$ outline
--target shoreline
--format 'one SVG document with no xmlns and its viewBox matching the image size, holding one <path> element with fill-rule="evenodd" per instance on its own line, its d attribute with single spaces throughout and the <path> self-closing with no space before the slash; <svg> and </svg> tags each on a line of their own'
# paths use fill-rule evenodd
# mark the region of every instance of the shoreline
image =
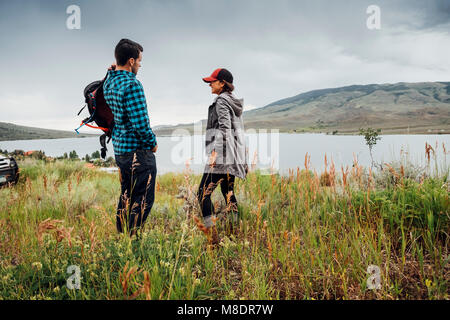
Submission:
<svg viewBox="0 0 450 320">
<path fill-rule="evenodd" d="M 279 133 L 282 134 L 294 134 L 298 135 L 305 134 L 315 134 L 319 135 L 340 136 L 359 136 L 358 132 L 344 132 L 346 131 L 334 133 L 335 131 L 318 132 L 316 131 L 301 131 L 301 132 L 290 130 L 280 130 Z M 403 135 L 413 136 L 414 135 L 450 135 L 450 129 L 445 131 L 427 132 L 420 131 L 418 132 L 397 132 L 390 130 L 386 132 L 381 132 L 380 136 Z M 48 138 L 16 139 L 0 140 L 0 142 L 27 141 L 38 140 L 52 140 L 71 139 L 98 138 L 102 135 L 93 135 L 85 136 L 61 137 Z M 178 135 L 164 134 L 166 133 L 159 134 L 155 132 L 156 137 L 180 137 L 198 135 L 191 132 L 185 135 L 176 134 Z M 277 130 L 275 129 L 257 129 L 249 128 L 245 130 L 267 130 L 270 134 L 270 130 Z M 202 136 L 206 133 L 202 132 Z"/>
</svg>

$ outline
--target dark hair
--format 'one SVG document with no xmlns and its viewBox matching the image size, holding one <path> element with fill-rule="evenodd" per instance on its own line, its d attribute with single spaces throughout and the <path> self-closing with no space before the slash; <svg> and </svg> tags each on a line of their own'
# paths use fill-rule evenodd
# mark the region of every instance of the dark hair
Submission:
<svg viewBox="0 0 450 320">
<path fill-rule="evenodd" d="M 224 83 L 224 88 L 223 86 L 222 92 L 228 92 L 230 93 L 235 89 L 233 84 L 228 82 L 224 80 L 220 80 Z"/>
<path fill-rule="evenodd" d="M 121 39 L 115 48 L 115 57 L 118 65 L 121 66 L 125 65 L 130 58 L 132 58 L 136 59 L 139 57 L 139 53 L 143 51 L 143 47 L 139 44 L 131 40 L 127 39 Z"/>
</svg>

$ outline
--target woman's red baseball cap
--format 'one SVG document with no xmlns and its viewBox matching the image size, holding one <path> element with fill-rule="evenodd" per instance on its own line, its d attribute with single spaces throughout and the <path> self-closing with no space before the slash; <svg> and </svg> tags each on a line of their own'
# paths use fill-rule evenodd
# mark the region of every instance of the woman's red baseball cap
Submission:
<svg viewBox="0 0 450 320">
<path fill-rule="evenodd" d="M 233 82 L 233 77 L 231 73 L 227 69 L 223 68 L 218 68 L 208 77 L 203 78 L 203 81 L 207 83 L 208 83 L 219 80 L 223 81 L 227 81 L 227 82 L 232 84 Z"/>
</svg>

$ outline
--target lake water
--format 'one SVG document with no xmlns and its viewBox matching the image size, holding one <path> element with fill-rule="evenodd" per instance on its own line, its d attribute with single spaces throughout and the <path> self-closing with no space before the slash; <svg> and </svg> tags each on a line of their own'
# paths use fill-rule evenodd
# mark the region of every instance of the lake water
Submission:
<svg viewBox="0 0 450 320">
<path fill-rule="evenodd" d="M 246 135 L 249 152 L 249 163 L 255 162 L 255 151 L 257 155 L 256 168 L 277 168 L 281 174 L 287 173 L 289 169 L 304 168 L 305 154 L 308 153 L 312 167 L 319 171 L 324 169 L 324 156 L 327 155 L 328 163 L 333 159 L 336 169 L 340 170 L 341 165 L 351 167 L 355 158 L 364 166 L 370 166 L 371 161 L 368 148 L 362 136 L 346 136 L 319 134 L 274 134 L 255 133 Z M 450 135 L 384 135 L 373 148 L 373 155 L 376 162 L 388 162 L 401 159 L 402 155 L 407 157 L 415 165 L 426 165 L 425 148 L 425 143 L 430 144 L 437 152 L 438 162 L 443 168 L 447 168 L 443 144 L 450 150 Z M 193 171 L 199 173 L 203 170 L 206 159 L 204 152 L 204 135 L 199 135 L 179 137 L 158 137 L 158 150 L 156 154 L 158 173 L 179 172 L 185 169 L 186 161 L 190 159 L 190 166 Z M 101 148 L 97 137 L 92 138 L 79 138 L 11 141 L 0 141 L 0 149 L 11 151 L 15 149 L 30 150 L 42 150 L 49 156 L 58 157 L 75 149 L 80 158 Z M 113 156 L 113 148 L 111 142 L 108 146 L 107 156 Z"/>
</svg>

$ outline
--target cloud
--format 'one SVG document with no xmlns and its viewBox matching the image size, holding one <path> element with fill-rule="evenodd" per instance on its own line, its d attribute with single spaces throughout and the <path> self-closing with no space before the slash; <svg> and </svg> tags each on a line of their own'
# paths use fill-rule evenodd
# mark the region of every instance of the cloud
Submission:
<svg viewBox="0 0 450 320">
<path fill-rule="evenodd" d="M 406 1 L 392 2 L 393 10 L 386 12 L 392 21 L 397 20 L 395 24 L 400 25 L 402 24 L 415 29 L 428 30 L 443 28 L 442 29 L 448 30 L 448 24 L 450 21 L 450 2 L 447 0 L 434 0 L 430 1 L 413 0 L 405 2 Z"/>
</svg>

